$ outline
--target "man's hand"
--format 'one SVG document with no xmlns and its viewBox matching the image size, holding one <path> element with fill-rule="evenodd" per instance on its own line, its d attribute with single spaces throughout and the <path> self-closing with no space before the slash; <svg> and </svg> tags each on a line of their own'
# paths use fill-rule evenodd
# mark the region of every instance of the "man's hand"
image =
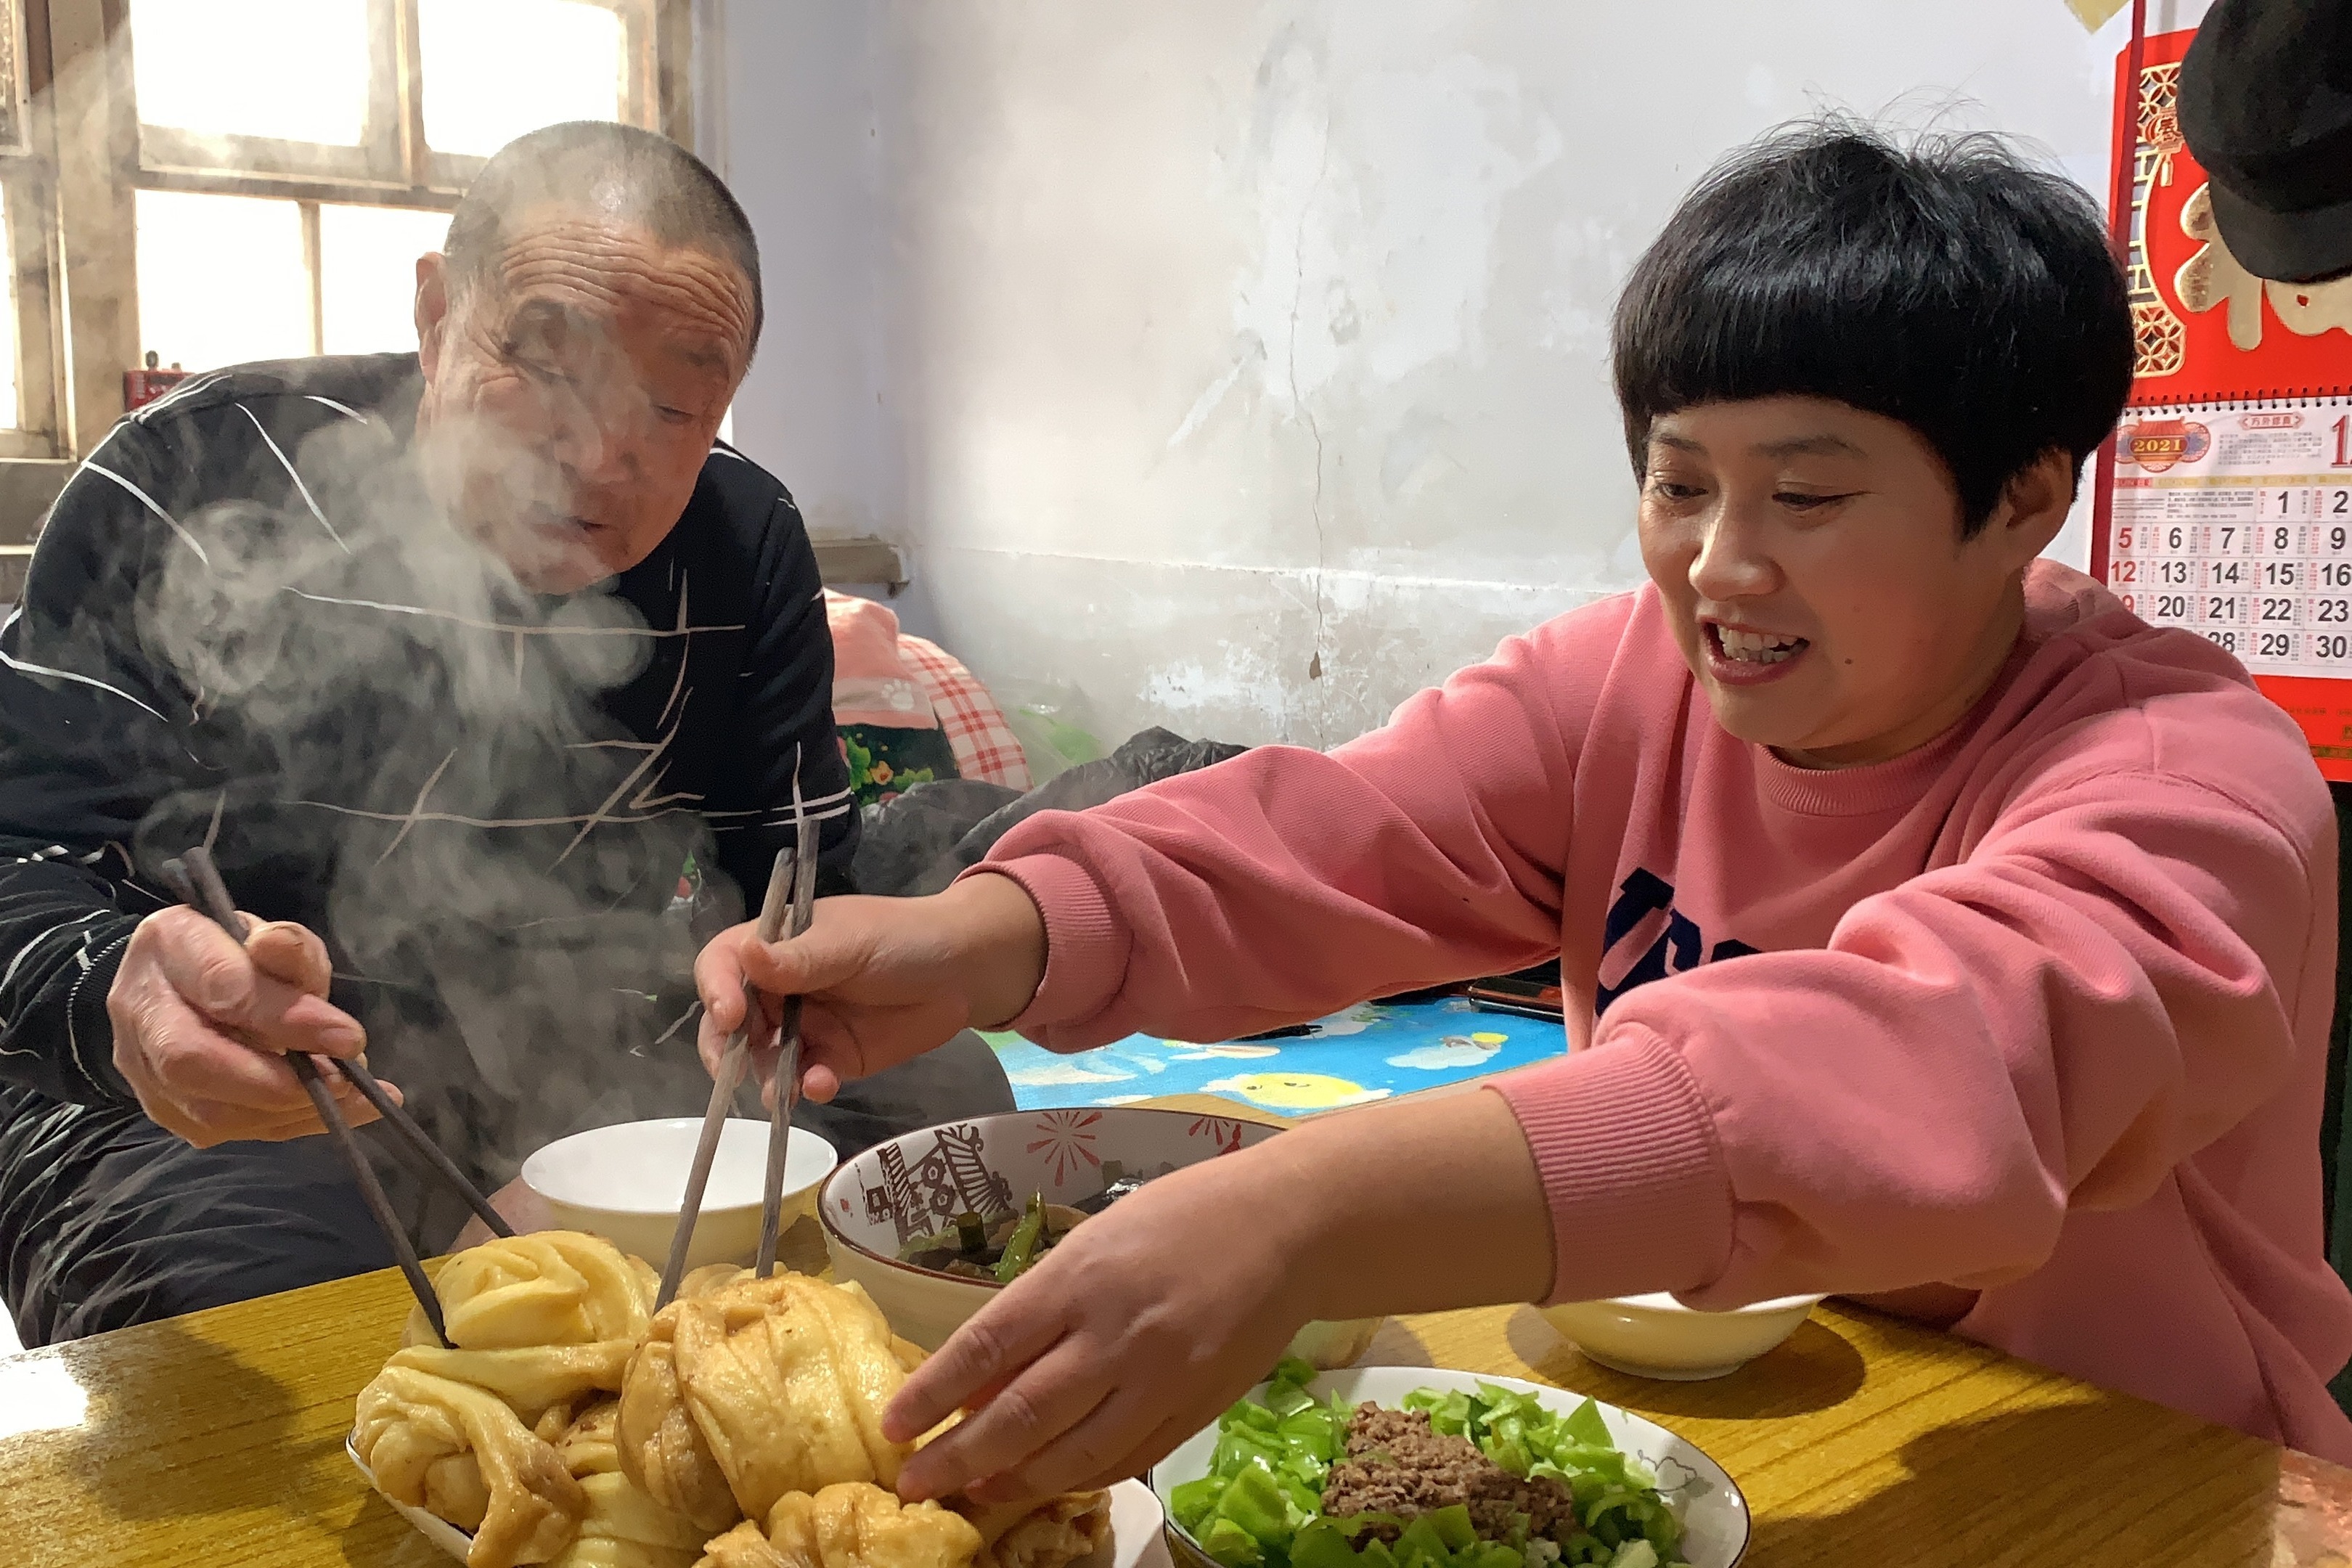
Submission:
<svg viewBox="0 0 2352 1568">
<path fill-rule="evenodd" d="M 745 980 L 760 992 L 761 1016 L 753 1021 L 755 1064 L 767 1095 L 773 1094 L 774 1037 L 783 996 L 802 995 L 803 1092 L 814 1101 L 830 1100 L 844 1082 L 896 1065 L 943 1043 L 965 1026 L 999 1026 L 1024 1010 L 1044 976 L 1046 935 L 1040 912 L 1018 884 L 1001 875 L 970 877 L 935 898 L 839 897 L 818 901 L 810 931 L 798 940 L 764 946 L 749 922 L 715 937 L 696 961 L 697 983 L 705 1008 L 698 1042 L 705 1064 L 716 1072 L 729 1037 L 743 1019 Z"/>
<path fill-rule="evenodd" d="M 174 906 L 147 917 L 134 931 L 108 996 L 116 1065 L 151 1119 L 199 1148 L 233 1141 L 280 1141 L 324 1131 L 310 1098 L 283 1058 L 289 1052 L 359 1058 L 366 1042 L 360 1025 L 325 999 L 331 975 L 327 952 L 318 937 L 297 923 L 256 924 L 243 945 L 195 910 Z M 375 1111 L 337 1074 L 324 1075 L 349 1122 L 373 1121 Z"/>
</svg>

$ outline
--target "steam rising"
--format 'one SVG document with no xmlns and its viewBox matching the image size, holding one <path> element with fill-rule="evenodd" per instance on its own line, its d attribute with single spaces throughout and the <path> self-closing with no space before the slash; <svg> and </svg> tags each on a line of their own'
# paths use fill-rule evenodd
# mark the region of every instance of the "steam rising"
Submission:
<svg viewBox="0 0 2352 1568">
<path fill-rule="evenodd" d="M 654 1045 L 691 1003 L 680 983 L 692 953 L 682 928 L 658 913 L 690 850 L 710 865 L 710 836 L 665 782 L 682 691 L 687 637 L 647 625 L 630 603 L 599 588 L 560 598 L 530 593 L 503 563 L 457 531 L 429 497 L 404 431 L 338 417 L 291 454 L 303 480 L 282 510 L 230 502 L 180 520 L 204 551 L 175 544 L 163 554 L 142 616 L 149 654 L 174 672 L 199 715 L 192 749 L 232 782 L 173 794 L 143 825 L 138 856 L 144 866 L 210 836 L 228 878 L 263 914 L 306 921 L 330 938 L 342 1001 L 370 1027 L 372 1061 L 404 1089 L 442 1145 L 499 1184 L 534 1146 L 582 1125 L 698 1110 L 708 1091 L 686 1028 Z M 558 470 L 487 421 L 458 433 L 515 495 L 570 510 Z M 607 705 L 652 720 L 642 742 Z"/>
</svg>

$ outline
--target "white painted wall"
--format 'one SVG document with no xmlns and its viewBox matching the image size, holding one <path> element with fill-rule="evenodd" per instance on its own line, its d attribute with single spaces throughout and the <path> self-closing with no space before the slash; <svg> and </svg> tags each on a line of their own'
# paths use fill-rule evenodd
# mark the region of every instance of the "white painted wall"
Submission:
<svg viewBox="0 0 2352 1568">
<path fill-rule="evenodd" d="M 898 606 L 1013 700 L 1069 688 L 1106 739 L 1150 722 L 1235 741 L 1333 743 L 1380 721 L 1397 700 L 1541 618 L 1634 584 L 1633 486 L 1605 373 L 1606 319 L 1621 277 L 1692 180 L 1727 148 L 1824 105 L 2021 135 L 2095 190 L 2104 186 L 2111 73 L 2126 23 L 2089 36 L 2062 0 L 1647 0 L 1640 5 L 1495 0 L 995 0 L 979 7 L 919 0 L 703 0 L 725 97 L 715 151 L 759 226 L 768 268 L 769 336 L 735 413 L 738 439 L 793 484 L 819 530 L 881 532 L 911 549 L 918 581 Z M 2156 26 L 2186 25 L 2197 4 L 2158 0 Z"/>
</svg>

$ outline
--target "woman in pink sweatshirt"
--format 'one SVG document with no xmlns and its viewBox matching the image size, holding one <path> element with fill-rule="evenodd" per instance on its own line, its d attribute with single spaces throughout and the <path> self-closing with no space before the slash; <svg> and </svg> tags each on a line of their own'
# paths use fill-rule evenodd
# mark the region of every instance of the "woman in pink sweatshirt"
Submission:
<svg viewBox="0 0 2352 1568">
<path fill-rule="evenodd" d="M 908 1495 L 1034 1493 L 1134 1473 L 1202 1426 L 1268 1367 L 1302 1321 L 1665 1290 L 1703 1310 L 1813 1291 L 1857 1296 L 2075 1375 L 2347 1462 L 2352 1431 L 2325 1385 L 2352 1352 L 2352 1300 L 2322 1257 L 2318 1135 L 2336 953 L 2335 824 L 2298 731 L 2211 642 L 2142 624 L 2090 579 L 2041 560 L 2126 393 L 2133 340 L 2124 286 L 2091 201 L 1981 141 L 1896 147 L 1832 126 L 1753 147 L 1700 185 L 1633 272 L 1615 322 L 1614 372 L 1637 475 L 1647 586 L 1548 623 L 1328 755 L 1272 746 L 1082 815 L 1038 816 L 935 900 L 829 900 L 803 941 L 772 950 L 740 933 L 705 953 L 706 1051 L 740 1017 L 742 983 L 805 996 L 810 1093 L 905 1058 L 966 1025 L 1011 1025 L 1054 1048 L 1079 1049 L 1139 1030 L 1206 1041 L 1321 1016 L 1364 998 L 1561 958 L 1569 1054 L 1473 1091 L 1327 1116 L 1256 1149 L 1160 1180 L 1080 1231 L 974 1318 L 906 1387 L 890 1426 L 909 1436 L 968 1402 L 977 1413 L 908 1465 Z"/>
</svg>

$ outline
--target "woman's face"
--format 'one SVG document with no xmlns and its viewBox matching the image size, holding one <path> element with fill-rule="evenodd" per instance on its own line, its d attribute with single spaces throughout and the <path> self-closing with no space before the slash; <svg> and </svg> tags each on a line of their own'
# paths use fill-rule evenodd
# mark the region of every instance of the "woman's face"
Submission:
<svg viewBox="0 0 2352 1568">
<path fill-rule="evenodd" d="M 1999 673 L 2022 622 L 2021 571 L 2063 527 L 2074 490 L 2070 460 L 2053 451 L 2016 479 L 1984 528 L 1964 541 L 1958 491 L 1936 451 L 1908 426 L 1832 400 L 1787 396 L 1696 405 L 1657 418 L 1651 431 L 1638 528 L 1644 562 L 1664 601 L 1681 649 L 1725 730 L 1801 765 L 1831 768 L 1888 760 L 1928 742 L 1965 715 Z"/>
</svg>

